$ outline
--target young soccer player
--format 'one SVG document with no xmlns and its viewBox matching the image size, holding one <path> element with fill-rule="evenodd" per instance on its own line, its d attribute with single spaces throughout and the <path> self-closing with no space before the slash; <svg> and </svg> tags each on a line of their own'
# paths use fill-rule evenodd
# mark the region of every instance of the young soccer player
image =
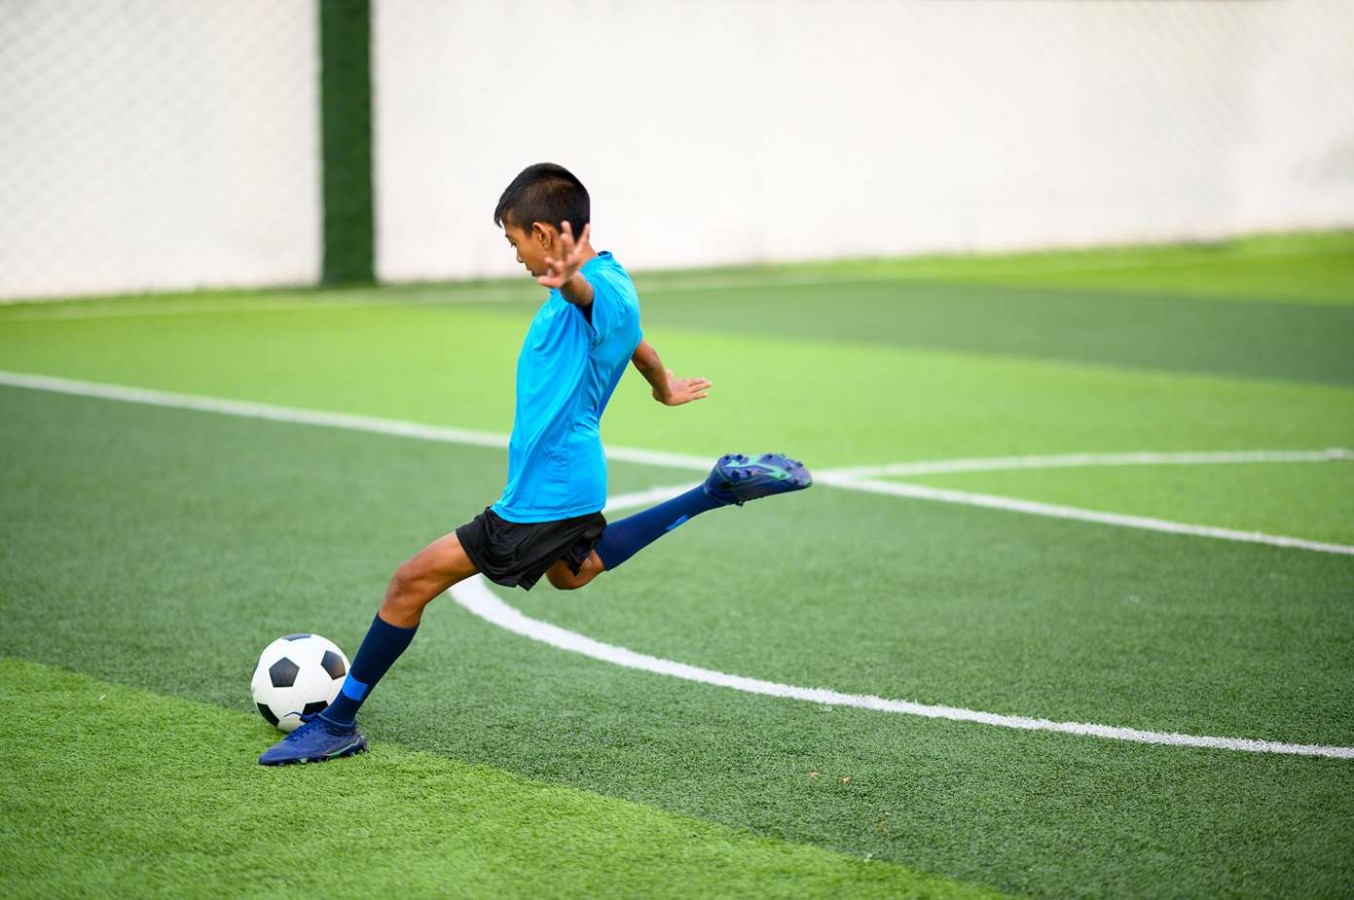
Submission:
<svg viewBox="0 0 1354 900">
<path fill-rule="evenodd" d="M 704 483 L 671 500 L 609 525 L 600 512 L 606 503 L 606 463 L 598 431 L 601 416 L 629 361 L 645 377 L 657 402 L 673 407 L 706 397 L 710 382 L 700 378 L 675 378 L 641 334 L 638 296 L 630 277 L 609 252 L 595 252 L 590 243 L 590 197 L 581 182 L 561 166 L 538 163 L 521 172 L 504 191 L 494 213 L 520 263 L 550 292 L 528 329 L 517 367 L 515 419 L 509 446 L 508 482 L 500 499 L 473 520 L 429 545 L 396 569 L 377 614 L 358 651 L 337 699 L 259 757 L 262 765 L 328 760 L 364 751 L 367 741 L 356 725 L 356 713 L 380 679 L 411 642 L 427 604 L 458 582 L 479 572 L 500 585 L 531 588 L 543 574 L 557 589 L 576 589 L 622 564 L 638 551 L 696 515 L 723 506 L 810 487 L 812 477 L 799 462 L 776 454 L 722 456 Z"/>
</svg>

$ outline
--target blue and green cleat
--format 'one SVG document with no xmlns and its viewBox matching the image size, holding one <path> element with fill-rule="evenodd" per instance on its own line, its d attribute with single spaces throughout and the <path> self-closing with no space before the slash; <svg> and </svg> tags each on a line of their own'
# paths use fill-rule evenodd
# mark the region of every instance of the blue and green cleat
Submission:
<svg viewBox="0 0 1354 900">
<path fill-rule="evenodd" d="M 260 765 L 284 765 L 294 763 L 319 762 L 363 752 L 367 747 L 365 736 L 355 725 L 346 729 L 325 720 L 318 714 L 301 717 L 304 723 L 258 757 Z"/>
<path fill-rule="evenodd" d="M 753 460 L 742 454 L 728 454 L 718 460 L 704 485 L 704 494 L 722 503 L 741 505 L 747 501 L 775 494 L 806 489 L 812 485 L 812 476 L 802 463 L 780 454 L 766 453 Z"/>
</svg>

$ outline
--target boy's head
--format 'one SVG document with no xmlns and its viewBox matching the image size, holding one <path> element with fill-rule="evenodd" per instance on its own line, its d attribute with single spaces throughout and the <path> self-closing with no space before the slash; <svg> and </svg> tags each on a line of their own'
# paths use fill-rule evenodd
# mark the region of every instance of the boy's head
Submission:
<svg viewBox="0 0 1354 900">
<path fill-rule="evenodd" d="M 590 221 L 590 200 L 587 190 L 575 176 L 561 166 L 550 163 L 541 163 L 527 167 L 505 189 L 494 211 L 494 223 L 503 227 L 506 236 L 516 251 L 518 262 L 523 264 L 534 277 L 546 273 L 545 257 L 552 255 L 564 222 L 568 221 L 576 240 Z"/>
</svg>

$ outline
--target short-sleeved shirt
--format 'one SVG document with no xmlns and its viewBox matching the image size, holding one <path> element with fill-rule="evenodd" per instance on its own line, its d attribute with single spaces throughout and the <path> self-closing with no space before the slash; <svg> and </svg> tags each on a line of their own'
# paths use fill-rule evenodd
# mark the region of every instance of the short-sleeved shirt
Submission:
<svg viewBox="0 0 1354 900">
<path fill-rule="evenodd" d="M 501 497 L 491 509 L 508 522 L 531 523 L 560 520 L 600 511 L 606 503 L 607 469 L 599 431 L 601 415 L 642 338 L 637 291 L 627 273 L 609 252 L 602 252 L 582 266 L 580 271 L 593 287 L 595 297 L 588 311 L 568 302 L 558 290 L 552 290 L 530 325 L 517 363 L 515 419 L 509 446 L 508 482 Z"/>
</svg>

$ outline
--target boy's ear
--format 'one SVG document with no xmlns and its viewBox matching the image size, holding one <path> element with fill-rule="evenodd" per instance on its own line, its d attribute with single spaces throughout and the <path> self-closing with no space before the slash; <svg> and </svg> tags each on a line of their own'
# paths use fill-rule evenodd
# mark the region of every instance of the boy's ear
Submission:
<svg viewBox="0 0 1354 900">
<path fill-rule="evenodd" d="M 537 221 L 532 223 L 532 239 L 538 242 L 543 249 L 549 249 L 553 242 L 555 234 L 555 229 L 547 223 Z"/>
</svg>

